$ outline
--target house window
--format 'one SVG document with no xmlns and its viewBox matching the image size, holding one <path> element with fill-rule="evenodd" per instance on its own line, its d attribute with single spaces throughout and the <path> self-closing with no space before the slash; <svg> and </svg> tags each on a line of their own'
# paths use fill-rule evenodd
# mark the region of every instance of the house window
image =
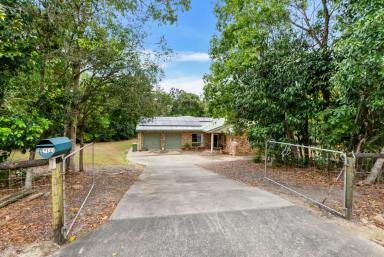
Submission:
<svg viewBox="0 0 384 257">
<path fill-rule="evenodd" d="M 201 134 L 192 134 L 192 146 L 201 146 Z"/>
</svg>

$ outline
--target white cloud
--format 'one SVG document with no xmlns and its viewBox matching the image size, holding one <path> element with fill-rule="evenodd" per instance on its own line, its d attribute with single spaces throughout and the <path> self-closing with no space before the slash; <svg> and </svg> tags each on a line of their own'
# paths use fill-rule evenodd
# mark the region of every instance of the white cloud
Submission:
<svg viewBox="0 0 384 257">
<path fill-rule="evenodd" d="M 206 62 L 210 61 L 210 57 L 209 57 L 208 53 L 202 52 L 176 52 L 174 58 L 172 58 L 172 61 L 179 62 Z"/>
<path fill-rule="evenodd" d="M 203 92 L 204 82 L 202 78 L 200 77 L 188 77 L 182 76 L 184 77 L 172 78 L 164 79 L 164 80 L 160 82 L 160 86 L 165 90 L 169 92 L 171 88 L 177 88 L 182 89 L 188 92 L 194 93 L 200 96 Z"/>
</svg>

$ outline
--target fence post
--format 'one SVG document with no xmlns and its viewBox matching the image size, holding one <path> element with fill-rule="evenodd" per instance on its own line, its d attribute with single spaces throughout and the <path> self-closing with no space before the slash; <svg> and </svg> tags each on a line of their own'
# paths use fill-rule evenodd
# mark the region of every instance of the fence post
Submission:
<svg viewBox="0 0 384 257">
<path fill-rule="evenodd" d="M 52 204 L 52 223 L 54 235 L 54 241 L 59 244 L 64 243 L 64 237 L 62 233 L 63 221 L 63 181 L 61 171 L 63 167 L 63 163 L 59 165 L 54 165 L 52 168 L 51 184 Z M 56 163 L 56 158 L 53 158 L 48 160 L 53 161 Z"/>
<path fill-rule="evenodd" d="M 346 211 L 345 215 L 347 219 L 350 219 L 352 216 L 353 196 L 353 186 L 354 176 L 355 162 L 355 158 L 348 158 L 348 159 L 345 176 L 344 191 L 345 192 L 344 199 L 344 206 Z"/>
<path fill-rule="evenodd" d="M 265 154 L 264 152 L 265 157 L 264 155 L 265 160 L 264 167 L 264 178 L 267 177 L 267 163 L 268 159 L 267 161 L 268 157 L 268 140 L 266 140 L 265 145 L 265 150 L 264 148 Z"/>
</svg>

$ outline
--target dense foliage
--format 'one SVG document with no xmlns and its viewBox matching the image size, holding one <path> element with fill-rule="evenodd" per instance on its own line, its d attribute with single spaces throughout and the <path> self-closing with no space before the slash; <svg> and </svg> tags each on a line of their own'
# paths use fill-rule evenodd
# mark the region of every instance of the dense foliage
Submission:
<svg viewBox="0 0 384 257">
<path fill-rule="evenodd" d="M 185 91 L 180 89 L 172 88 L 169 93 L 159 90 L 154 92 L 154 99 L 156 103 L 156 110 L 155 112 L 156 116 L 192 116 L 199 117 L 206 116 L 205 103 L 198 95 L 191 93 Z"/>
<path fill-rule="evenodd" d="M 107 140 L 133 137 L 135 125 L 141 117 L 155 115 L 157 111 L 157 106 L 154 100 L 156 94 L 153 90 L 159 79 L 161 72 L 158 64 L 144 50 L 144 40 L 147 34 L 144 28 L 148 21 L 171 24 L 177 21 L 177 12 L 189 9 L 189 0 L 94 1 L 76 0 L 72 1 L 44 0 L 33 1 L 27 0 L 4 0 L 0 5 L 0 141 L 1 156 L 6 157 L 12 149 L 26 150 L 33 149 L 35 142 L 42 137 L 58 136 L 65 135 L 71 138 L 73 144 L 80 140 Z M 157 57 L 167 53 L 164 45 L 160 42 Z"/>
<path fill-rule="evenodd" d="M 384 8 L 381 0 L 365 1 L 344 0 L 338 1 L 325 0 L 319 1 L 292 1 L 222 0 L 216 5 L 217 27 L 219 34 L 212 39 L 210 55 L 213 60 L 210 73 L 205 78 L 206 83 L 204 91 L 209 111 L 212 115 L 226 117 L 242 128 L 247 128 L 251 139 L 257 145 L 263 145 L 266 139 L 272 139 L 310 145 L 319 145 L 324 147 L 349 151 L 379 151 L 384 145 L 384 111 L 383 107 L 384 79 L 384 37 L 383 16 Z"/>
</svg>

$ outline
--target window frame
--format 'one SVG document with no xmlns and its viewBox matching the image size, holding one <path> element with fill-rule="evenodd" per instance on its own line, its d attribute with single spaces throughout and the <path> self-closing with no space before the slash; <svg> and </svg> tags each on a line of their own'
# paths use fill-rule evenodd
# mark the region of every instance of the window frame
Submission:
<svg viewBox="0 0 384 257">
<path fill-rule="evenodd" d="M 201 134 L 197 133 L 192 133 L 191 138 L 191 145 L 195 147 L 198 147 L 202 145 L 202 139 L 201 141 L 202 137 Z M 195 136 L 196 141 L 194 141 L 194 134 Z"/>
</svg>

